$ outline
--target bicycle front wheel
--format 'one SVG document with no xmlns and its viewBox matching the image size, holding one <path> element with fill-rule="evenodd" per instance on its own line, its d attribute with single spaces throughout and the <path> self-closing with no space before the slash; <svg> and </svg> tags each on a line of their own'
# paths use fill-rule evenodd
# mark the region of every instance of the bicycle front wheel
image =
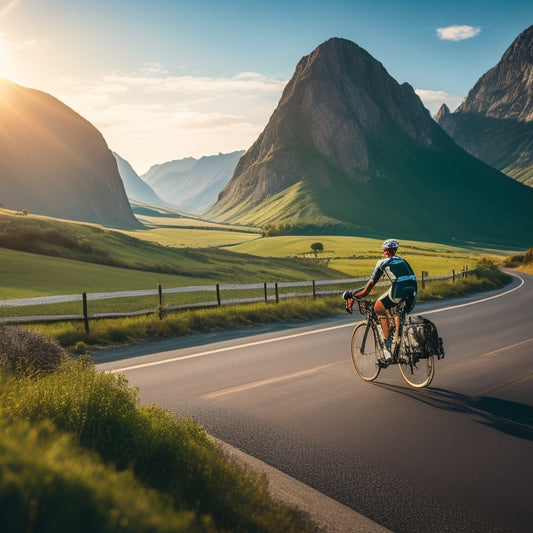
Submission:
<svg viewBox="0 0 533 533">
<path fill-rule="evenodd" d="M 356 325 L 353 331 L 351 341 L 351 352 L 354 365 L 356 371 L 361 378 L 366 381 L 371 381 L 377 378 L 380 371 L 378 360 L 380 353 L 375 331 L 374 328 L 365 321 Z"/>
<path fill-rule="evenodd" d="M 405 357 L 400 365 L 400 371 L 405 381 L 411 386 L 415 388 L 422 388 L 428 386 L 431 382 L 434 376 L 435 370 L 435 363 L 434 356 L 432 355 L 428 357 L 419 359 L 415 358 Z"/>
</svg>

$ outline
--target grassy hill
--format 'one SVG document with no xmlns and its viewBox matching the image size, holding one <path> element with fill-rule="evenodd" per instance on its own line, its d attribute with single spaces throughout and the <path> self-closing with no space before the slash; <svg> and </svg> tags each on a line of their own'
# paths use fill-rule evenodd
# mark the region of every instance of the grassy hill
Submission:
<svg viewBox="0 0 533 533">
<path fill-rule="evenodd" d="M 266 257 L 306 257 L 310 259 L 315 256 L 309 245 L 317 241 L 323 244 L 324 249 L 317 257 L 328 263 L 329 267 L 350 277 L 370 275 L 377 259 L 381 257 L 381 245 L 384 239 L 345 236 L 321 235 L 319 236 L 280 236 L 251 241 L 226 248 L 237 252 Z M 480 248 L 452 246 L 427 242 L 402 240 L 399 254 L 408 260 L 418 275 L 424 270 L 432 277 L 451 273 L 453 269 L 458 272 L 465 266 L 472 266 L 481 256 L 490 256 L 498 260 L 509 254 L 507 251 L 490 250 Z"/>
<path fill-rule="evenodd" d="M 151 230 L 147 229 L 142 240 L 123 233 L 85 224 L 73 223 L 51 218 L 30 215 L 24 216 L 5 210 L 0 210 L 0 264 L 2 299 L 58 294 L 143 288 L 152 288 L 158 283 L 173 287 L 202 284 L 283 280 L 325 279 L 344 276 L 323 265 L 284 258 L 272 258 L 249 255 L 218 248 L 172 248 L 146 239 Z M 216 231 L 206 229 L 215 240 Z M 182 230 L 193 234 L 196 230 Z"/>
</svg>

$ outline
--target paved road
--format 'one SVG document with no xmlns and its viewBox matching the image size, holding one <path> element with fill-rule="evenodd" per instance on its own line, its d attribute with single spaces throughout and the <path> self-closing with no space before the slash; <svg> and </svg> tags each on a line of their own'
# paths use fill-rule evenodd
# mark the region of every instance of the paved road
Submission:
<svg viewBox="0 0 533 533">
<path fill-rule="evenodd" d="M 438 362 L 436 376 L 430 388 L 418 392 L 403 383 L 397 367 L 382 372 L 377 383 L 365 383 L 355 376 L 348 348 L 353 318 L 345 316 L 302 326 L 262 328 L 159 343 L 157 353 L 153 345 L 123 348 L 95 355 L 100 368 L 120 370 L 138 387 L 143 403 L 155 402 L 183 416 L 192 416 L 212 434 L 396 532 L 530 532 L 533 519 L 533 323 L 533 276 L 520 275 L 511 288 L 489 295 L 498 297 L 469 305 L 450 308 L 451 302 L 441 305 L 421 305 L 416 308 L 434 321 L 445 339 L 446 359 Z"/>
</svg>

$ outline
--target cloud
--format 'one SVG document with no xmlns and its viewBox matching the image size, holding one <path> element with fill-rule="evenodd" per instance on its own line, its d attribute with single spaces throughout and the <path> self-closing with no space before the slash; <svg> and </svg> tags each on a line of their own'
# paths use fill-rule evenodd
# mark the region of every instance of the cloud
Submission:
<svg viewBox="0 0 533 533">
<path fill-rule="evenodd" d="M 481 28 L 465 25 L 454 25 L 437 29 L 436 31 L 439 39 L 444 40 L 459 41 L 475 37 L 481 32 Z"/>
<path fill-rule="evenodd" d="M 266 125 L 281 96 L 286 81 L 267 77 L 255 72 L 242 72 L 233 76 L 219 77 L 179 75 L 169 73 L 162 64 L 152 63 L 133 73 L 116 72 L 104 74 L 97 79 L 89 80 L 70 78 L 58 80 L 54 87 L 47 87 L 47 91 L 67 104 L 97 127 L 104 136 L 110 148 L 129 161 L 138 172 L 142 173 L 154 164 L 190 156 L 194 157 L 249 148 Z"/>
<path fill-rule="evenodd" d="M 425 107 L 429 110 L 431 115 L 434 116 L 444 102 L 452 112 L 461 104 L 463 98 L 451 95 L 443 91 L 420 89 L 415 89 L 415 92 L 422 101 Z"/>
</svg>

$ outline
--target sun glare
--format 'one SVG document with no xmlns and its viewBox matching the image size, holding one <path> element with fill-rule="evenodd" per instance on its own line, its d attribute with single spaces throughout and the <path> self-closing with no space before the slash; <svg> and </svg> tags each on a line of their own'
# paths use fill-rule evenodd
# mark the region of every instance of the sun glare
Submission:
<svg viewBox="0 0 533 533">
<path fill-rule="evenodd" d="M 11 72 L 11 67 L 12 61 L 9 47 L 0 33 L 0 77 L 10 78 Z"/>
</svg>

